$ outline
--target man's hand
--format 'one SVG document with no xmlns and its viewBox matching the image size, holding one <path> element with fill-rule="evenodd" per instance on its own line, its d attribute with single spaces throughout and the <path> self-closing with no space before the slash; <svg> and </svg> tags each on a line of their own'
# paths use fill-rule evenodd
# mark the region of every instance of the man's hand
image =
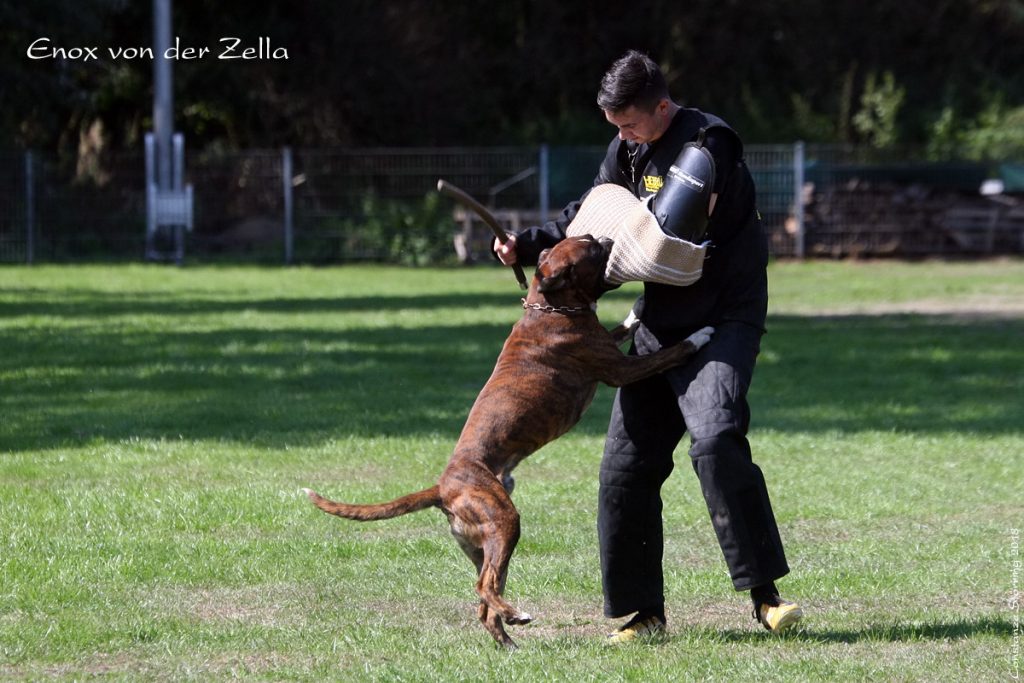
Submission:
<svg viewBox="0 0 1024 683">
<path fill-rule="evenodd" d="M 517 262 L 516 243 L 516 236 L 510 235 L 505 243 L 501 244 L 496 237 L 493 243 L 492 248 L 504 266 L 512 266 Z"/>
</svg>

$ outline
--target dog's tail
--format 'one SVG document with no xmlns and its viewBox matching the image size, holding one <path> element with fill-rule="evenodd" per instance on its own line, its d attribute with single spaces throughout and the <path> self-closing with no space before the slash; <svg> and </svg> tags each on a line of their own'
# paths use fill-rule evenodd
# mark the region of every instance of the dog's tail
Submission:
<svg viewBox="0 0 1024 683">
<path fill-rule="evenodd" d="M 360 521 L 369 521 L 393 518 L 430 507 L 440 506 L 441 501 L 438 485 L 427 489 L 400 497 L 387 503 L 362 505 L 358 504 L 348 504 L 329 500 L 309 489 L 303 489 L 314 505 L 327 513 L 349 519 Z"/>
</svg>

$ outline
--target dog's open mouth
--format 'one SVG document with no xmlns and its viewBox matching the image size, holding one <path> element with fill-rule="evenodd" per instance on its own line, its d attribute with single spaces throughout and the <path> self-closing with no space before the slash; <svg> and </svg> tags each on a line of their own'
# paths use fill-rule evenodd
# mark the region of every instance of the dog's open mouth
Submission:
<svg viewBox="0 0 1024 683">
<path fill-rule="evenodd" d="M 619 287 L 619 284 L 612 282 L 608 279 L 608 266 L 610 259 L 614 242 L 610 237 L 602 236 L 597 239 L 598 244 L 604 252 L 600 262 L 600 266 L 602 275 L 602 285 L 605 292 Z"/>
<path fill-rule="evenodd" d="M 591 238 L 594 245 L 602 251 L 601 256 L 603 265 L 606 265 L 608 260 L 610 257 L 614 243 L 613 239 L 603 236 L 598 238 Z"/>
</svg>

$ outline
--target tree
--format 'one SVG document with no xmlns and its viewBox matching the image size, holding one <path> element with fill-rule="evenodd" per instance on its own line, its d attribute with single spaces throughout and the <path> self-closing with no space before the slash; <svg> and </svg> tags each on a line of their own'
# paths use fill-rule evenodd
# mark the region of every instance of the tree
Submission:
<svg viewBox="0 0 1024 683">
<path fill-rule="evenodd" d="M 664 67 L 674 94 L 682 101 L 723 116 L 751 143 L 802 139 L 826 142 L 869 141 L 875 144 L 924 145 L 945 116 L 973 125 L 1000 97 L 1007 112 L 1024 102 L 1024 13 L 1018 0 L 881 0 L 877 2 L 794 0 L 687 2 L 636 0 L 626 5 L 599 6 L 582 0 L 513 0 L 497 3 L 420 0 L 315 0 L 261 3 L 258 8 L 241 0 L 192 0 L 175 3 L 174 33 L 186 45 L 218 48 L 221 37 L 236 36 L 250 46 L 263 36 L 288 49 L 288 60 L 225 61 L 213 58 L 175 63 L 177 123 L 194 149 L 294 145 L 492 145 L 546 142 L 604 144 L 612 134 L 593 101 L 600 77 L 609 64 L 629 47 L 645 50 Z M 152 65 L 149 60 L 28 60 L 24 49 L 42 35 L 61 45 L 138 46 L 151 43 L 151 2 L 118 0 L 0 0 L 0 34 L 5 52 L 0 63 L 0 135 L 4 146 L 43 148 L 75 158 L 82 140 L 97 151 L 140 147 L 142 134 L 150 128 Z"/>
</svg>

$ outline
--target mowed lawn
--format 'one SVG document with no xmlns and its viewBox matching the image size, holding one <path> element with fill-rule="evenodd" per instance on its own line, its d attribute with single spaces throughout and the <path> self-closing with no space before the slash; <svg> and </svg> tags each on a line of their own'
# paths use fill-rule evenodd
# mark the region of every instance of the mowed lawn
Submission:
<svg viewBox="0 0 1024 683">
<path fill-rule="evenodd" d="M 602 637 L 617 624 L 602 617 L 595 519 L 598 468 L 612 392 L 604 387 L 578 428 L 521 465 L 515 495 L 524 526 L 507 585 L 510 599 L 537 618 L 532 625 L 509 628 L 521 650 L 500 652 L 476 621 L 473 567 L 457 549 L 438 510 L 365 525 L 329 517 L 309 506 L 300 486 L 353 502 L 382 501 L 432 484 L 446 461 L 467 413 L 521 307 L 512 275 L 501 269 L 294 268 L 115 266 L 0 268 L 0 679 L 262 680 L 509 681 L 1013 680 L 1020 677 L 1020 534 L 1024 510 L 1024 260 L 977 262 L 776 263 L 770 269 L 773 304 L 751 397 L 753 449 L 768 481 L 793 573 L 778 583 L 808 614 L 801 629 L 778 638 L 752 621 L 747 596 L 733 593 L 684 444 L 664 490 L 669 637 L 660 643 L 608 648 Z M 607 326 L 622 318 L 638 290 L 632 286 L 606 296 L 599 313 Z"/>
</svg>

